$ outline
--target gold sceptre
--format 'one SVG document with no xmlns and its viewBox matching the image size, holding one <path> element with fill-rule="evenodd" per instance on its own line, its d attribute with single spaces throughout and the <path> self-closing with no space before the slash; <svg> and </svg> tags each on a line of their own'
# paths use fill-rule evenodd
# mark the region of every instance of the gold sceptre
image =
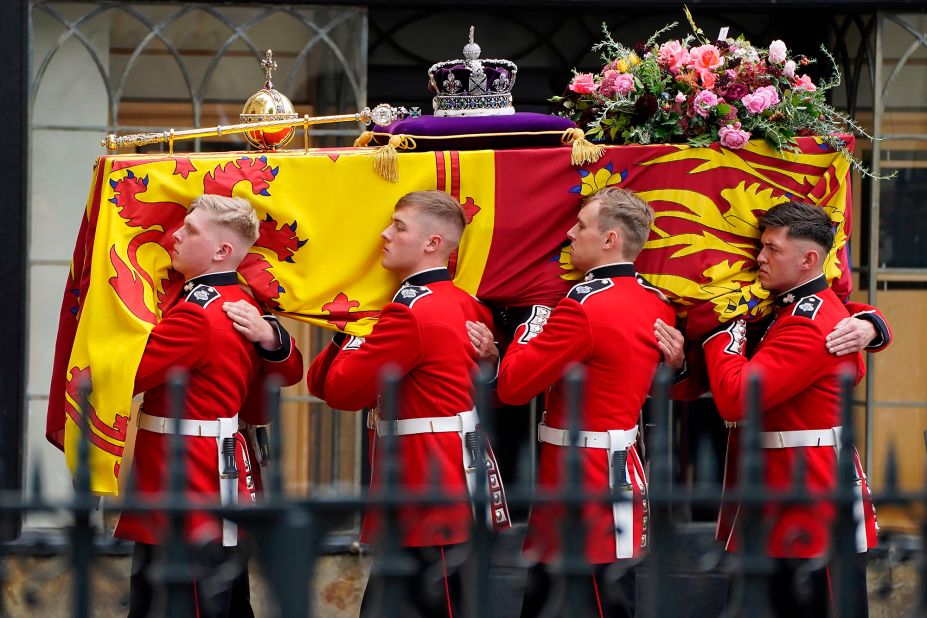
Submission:
<svg viewBox="0 0 927 618">
<path fill-rule="evenodd" d="M 405 117 L 409 113 L 403 108 L 396 108 L 386 104 L 379 104 L 372 109 L 366 108 L 358 113 L 313 117 L 306 116 L 279 120 L 271 120 L 183 130 L 167 130 L 160 132 L 139 133 L 120 136 L 109 134 L 102 141 L 102 145 L 112 152 L 122 148 L 169 142 L 172 138 L 174 142 L 205 137 L 247 133 L 265 129 L 282 129 L 302 126 L 306 129 L 311 126 L 343 122 L 361 122 L 365 124 L 372 122 L 380 126 L 385 126 L 398 119 Z"/>
<path fill-rule="evenodd" d="M 300 117 L 287 97 L 275 89 L 271 80 L 273 71 L 277 69 L 277 64 L 274 60 L 272 51 L 268 50 L 260 65 L 265 74 L 264 85 L 247 100 L 239 117 L 240 124 L 183 130 L 170 129 L 162 132 L 137 133 L 123 136 L 107 135 L 102 141 L 102 145 L 112 152 L 121 148 L 168 142 L 171 156 L 174 142 L 181 140 L 243 133 L 250 144 L 259 150 L 268 151 L 284 146 L 292 139 L 296 127 L 302 126 L 304 131 L 304 148 L 308 151 L 308 132 L 310 126 L 343 122 L 364 122 L 385 126 L 410 114 L 405 108 L 395 108 L 385 103 L 351 114 L 311 117 L 307 115 Z"/>
</svg>

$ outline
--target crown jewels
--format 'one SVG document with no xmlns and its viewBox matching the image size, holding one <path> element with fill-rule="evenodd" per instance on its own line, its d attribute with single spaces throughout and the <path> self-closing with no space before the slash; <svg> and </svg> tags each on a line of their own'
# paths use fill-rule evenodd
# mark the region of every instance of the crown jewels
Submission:
<svg viewBox="0 0 927 618">
<path fill-rule="evenodd" d="M 482 116 L 515 114 L 511 92 L 516 77 L 517 66 L 509 60 L 499 59 L 480 59 L 481 48 L 474 41 L 474 27 L 470 26 L 469 41 L 464 47 L 463 52 L 464 58 L 436 63 L 429 68 L 429 89 L 437 95 L 433 98 L 434 116 Z"/>
</svg>

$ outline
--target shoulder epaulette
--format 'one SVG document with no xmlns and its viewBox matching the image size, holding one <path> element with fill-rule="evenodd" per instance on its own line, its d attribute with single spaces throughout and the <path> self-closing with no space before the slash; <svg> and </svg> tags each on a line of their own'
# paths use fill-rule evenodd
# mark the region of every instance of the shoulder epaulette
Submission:
<svg viewBox="0 0 927 618">
<path fill-rule="evenodd" d="M 669 302 L 669 300 L 661 290 L 655 286 L 638 274 L 636 277 L 637 282 L 643 287 L 652 292 L 657 294 L 662 301 Z"/>
<path fill-rule="evenodd" d="M 602 291 L 614 285 L 612 279 L 594 279 L 594 280 L 577 284 L 569 292 L 568 297 L 582 304 L 587 299 L 593 295 Z"/>
<path fill-rule="evenodd" d="M 411 307 L 420 299 L 432 293 L 430 289 L 426 287 L 410 285 L 407 285 L 400 288 L 394 297 L 392 301 Z"/>
<path fill-rule="evenodd" d="M 812 295 L 800 299 L 796 303 L 792 315 L 797 316 L 804 317 L 814 320 L 820 308 L 823 304 L 823 300 L 816 295 Z"/>
<path fill-rule="evenodd" d="M 199 305 L 205 308 L 213 301 L 221 296 L 221 295 L 214 287 L 202 284 L 196 287 L 187 295 L 185 300 Z"/>
</svg>

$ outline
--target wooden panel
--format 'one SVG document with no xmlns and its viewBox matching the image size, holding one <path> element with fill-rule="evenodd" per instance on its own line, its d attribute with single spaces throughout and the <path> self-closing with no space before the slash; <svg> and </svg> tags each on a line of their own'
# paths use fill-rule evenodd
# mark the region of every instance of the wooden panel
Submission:
<svg viewBox="0 0 927 618">
<path fill-rule="evenodd" d="M 907 407 L 877 406 L 874 411 L 873 469 L 868 471 L 875 491 L 884 490 L 887 459 L 890 451 L 894 451 L 900 489 L 912 491 L 925 487 L 927 463 L 927 449 L 924 432 L 927 428 L 927 385 L 927 326 L 923 320 L 927 306 L 927 291 L 919 290 L 879 291 L 875 302 L 889 321 L 894 333 L 893 343 L 888 349 L 871 357 L 870 366 L 875 372 L 875 401 L 905 403 Z M 880 524 L 886 529 L 915 531 L 917 514 L 908 509 L 882 507 L 879 511 Z M 863 430 L 864 411 L 858 411 L 858 429 Z M 865 299 L 864 293 L 857 293 L 853 296 Z M 861 440 L 861 454 L 865 453 L 865 446 Z"/>
<path fill-rule="evenodd" d="M 299 384 L 285 389 L 282 413 L 283 457 L 283 470 L 286 490 L 289 494 L 306 496 L 317 486 L 338 485 L 342 488 L 356 488 L 359 482 L 358 474 L 359 414 L 352 411 L 335 411 L 323 404 L 309 402 L 306 381 L 302 379 Z M 302 322 L 287 319 L 283 319 L 284 325 L 294 336 L 303 355 L 306 370 L 309 363 L 330 340 L 331 331 L 310 326 Z"/>
</svg>

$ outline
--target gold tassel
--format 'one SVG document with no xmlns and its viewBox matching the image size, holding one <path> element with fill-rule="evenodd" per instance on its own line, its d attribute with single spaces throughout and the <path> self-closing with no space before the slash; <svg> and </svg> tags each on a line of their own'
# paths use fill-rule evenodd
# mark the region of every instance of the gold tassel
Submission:
<svg viewBox="0 0 927 618">
<path fill-rule="evenodd" d="M 395 183 L 399 181 L 398 166 L 398 149 L 410 150 L 414 150 L 416 146 L 415 141 L 411 138 L 405 135 L 392 135 L 389 139 L 388 143 L 378 149 L 371 155 L 374 159 L 374 170 L 383 178 L 389 182 Z"/>
<path fill-rule="evenodd" d="M 587 140 L 583 131 L 578 128 L 570 128 L 565 131 L 561 138 L 562 144 L 572 144 L 571 159 L 572 165 L 577 166 L 585 164 L 597 162 L 605 153 L 605 147 L 600 145 L 594 144 Z"/>
<path fill-rule="evenodd" d="M 354 142 L 354 147 L 364 147 L 368 145 L 372 140 L 374 136 L 374 132 L 370 131 L 363 131 L 360 135 Z"/>
</svg>

